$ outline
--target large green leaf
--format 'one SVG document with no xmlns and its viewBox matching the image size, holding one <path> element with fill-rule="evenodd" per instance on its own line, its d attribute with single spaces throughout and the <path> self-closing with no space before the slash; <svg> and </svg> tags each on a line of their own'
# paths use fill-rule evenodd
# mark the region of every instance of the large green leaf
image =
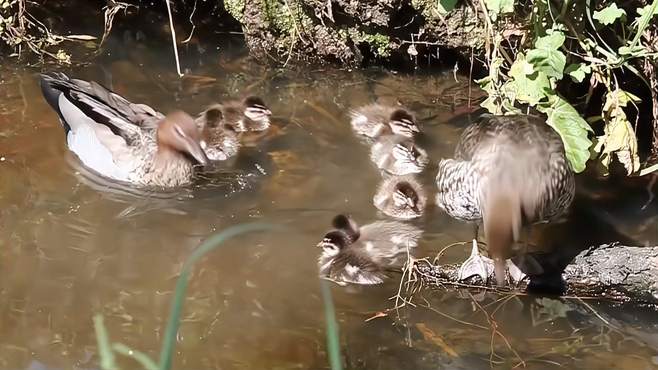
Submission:
<svg viewBox="0 0 658 370">
<path fill-rule="evenodd" d="M 547 122 L 561 137 L 565 147 L 565 152 L 573 170 L 577 173 L 581 172 L 586 168 L 586 163 L 590 156 L 589 149 L 592 143 L 588 138 L 588 131 L 593 131 L 587 123 L 569 103 L 558 95 L 551 96 L 548 104 L 539 105 L 538 109 L 547 115 Z"/>
<path fill-rule="evenodd" d="M 604 25 L 609 25 L 613 23 L 620 18 L 626 14 L 625 10 L 618 8 L 616 3 L 612 3 L 612 4 L 603 9 L 599 11 L 595 11 L 593 14 L 593 18 L 597 20 L 600 23 Z"/>
<path fill-rule="evenodd" d="M 519 53 L 515 61 L 510 68 L 509 75 L 513 80 L 509 82 L 509 87 L 513 90 L 516 100 L 527 103 L 533 106 L 537 104 L 546 97 L 546 92 L 550 87 L 550 83 L 546 75 L 540 71 L 535 71 L 533 65 L 527 62 L 523 54 Z"/>
<path fill-rule="evenodd" d="M 562 79 L 564 70 L 566 63 L 566 57 L 559 49 L 563 44 L 565 40 L 565 37 L 563 33 L 558 31 L 553 31 L 553 32 L 545 36 L 538 38 L 535 43 L 535 48 L 528 51 L 527 57 L 527 61 L 535 66 L 535 70 L 543 72 L 549 77 L 553 77 L 558 79 Z"/>
</svg>

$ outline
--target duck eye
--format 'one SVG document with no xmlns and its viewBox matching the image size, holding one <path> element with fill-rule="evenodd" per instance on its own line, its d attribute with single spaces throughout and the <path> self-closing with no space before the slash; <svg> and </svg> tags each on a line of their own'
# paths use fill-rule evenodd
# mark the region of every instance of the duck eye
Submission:
<svg viewBox="0 0 658 370">
<path fill-rule="evenodd" d="M 180 126 L 176 125 L 174 125 L 174 130 L 177 135 L 184 138 L 187 136 L 183 130 L 182 130 Z"/>
</svg>

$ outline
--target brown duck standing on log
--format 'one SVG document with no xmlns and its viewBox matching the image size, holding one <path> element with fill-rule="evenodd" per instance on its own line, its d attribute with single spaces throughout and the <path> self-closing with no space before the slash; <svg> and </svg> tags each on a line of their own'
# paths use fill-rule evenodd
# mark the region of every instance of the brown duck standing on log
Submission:
<svg viewBox="0 0 658 370">
<path fill-rule="evenodd" d="M 479 223 L 483 224 L 488 243 L 488 251 L 494 262 L 494 273 L 499 286 L 505 285 L 506 277 L 506 260 L 512 256 L 512 245 L 518 240 L 521 229 L 538 222 L 554 220 L 567 211 L 574 197 L 575 189 L 574 175 L 566 157 L 563 143 L 559 135 L 539 117 L 527 115 L 501 116 L 483 115 L 480 120 L 468 126 L 463 133 L 457 146 L 453 159 L 441 159 L 436 180 L 438 188 L 436 204 L 454 218 L 475 223 L 475 235 L 472 254 L 462 265 L 459 272 L 460 280 L 478 274 L 485 282 L 489 275 L 485 264 L 477 248 L 477 230 Z"/>
</svg>

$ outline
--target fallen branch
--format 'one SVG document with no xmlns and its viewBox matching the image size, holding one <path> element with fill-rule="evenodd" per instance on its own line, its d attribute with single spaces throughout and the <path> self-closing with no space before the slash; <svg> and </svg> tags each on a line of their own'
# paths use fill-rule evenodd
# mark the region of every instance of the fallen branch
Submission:
<svg viewBox="0 0 658 370">
<path fill-rule="evenodd" d="M 658 304 L 658 247 L 632 247 L 615 244 L 607 244 L 602 246 L 592 247 L 578 254 L 572 262 L 568 264 L 561 275 L 565 282 L 567 288 L 564 293 L 571 296 L 601 298 L 615 301 L 654 305 Z M 438 287 L 446 285 L 467 288 L 478 288 L 492 290 L 497 290 L 491 285 L 482 284 L 478 277 L 469 278 L 472 281 L 479 280 L 474 284 L 459 282 L 457 276 L 459 265 L 453 264 L 438 265 L 426 260 L 418 260 L 414 262 L 413 271 L 417 279 L 417 283 L 422 287 Z M 542 288 L 541 284 L 547 280 L 545 276 L 539 276 L 523 280 L 516 289 L 527 289 L 531 291 Z M 542 261 L 548 261 L 551 256 L 538 254 L 532 256 L 543 265 Z M 488 281 L 494 281 L 491 274 Z M 559 272 L 555 275 L 559 278 Z"/>
</svg>

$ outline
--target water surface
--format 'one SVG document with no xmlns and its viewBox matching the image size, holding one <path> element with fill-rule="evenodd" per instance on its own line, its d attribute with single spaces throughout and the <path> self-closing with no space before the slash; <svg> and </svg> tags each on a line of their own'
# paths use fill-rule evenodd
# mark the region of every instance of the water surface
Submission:
<svg viewBox="0 0 658 370">
<path fill-rule="evenodd" d="M 149 103 L 163 112 L 179 108 L 195 114 L 213 101 L 251 92 L 262 96 L 275 114 L 270 132 L 247 143 L 239 158 L 182 193 L 151 198 L 119 193 L 92 184 L 82 175 L 76 158 L 65 149 L 63 132 L 56 116 L 40 96 L 36 70 L 4 66 L 0 72 L 0 366 L 4 368 L 97 369 L 96 345 L 91 318 L 97 312 L 103 313 L 112 339 L 157 356 L 175 281 L 186 255 L 207 236 L 228 226 L 254 220 L 286 225 L 293 230 L 285 233 L 262 233 L 239 237 L 200 261 L 193 274 L 178 339 L 175 369 L 328 369 L 322 302 L 316 273 L 317 244 L 335 213 L 348 212 L 363 224 L 382 218 L 370 202 L 381 176 L 369 160 L 367 147 L 352 134 L 348 122 L 348 109 L 373 101 L 402 102 L 415 109 L 427 134 L 422 144 L 431 154 L 432 164 L 421 177 L 432 200 L 435 165 L 440 157 L 450 155 L 461 130 L 468 122 L 469 103 L 481 97 L 475 88 L 469 89 L 467 77 L 448 72 L 407 75 L 382 70 L 346 71 L 331 69 L 280 71 L 251 64 L 243 58 L 222 54 L 185 61 L 193 73 L 180 80 L 175 74 L 169 51 L 136 48 L 100 58 L 95 64 L 66 71 L 75 77 L 97 80 L 135 102 Z M 601 301 L 539 299 L 522 294 L 503 296 L 445 289 L 427 290 L 415 297 L 412 305 L 380 315 L 394 306 L 399 283 L 395 279 L 382 286 L 359 289 L 333 288 L 347 369 L 464 369 L 509 368 L 525 365 L 529 368 L 596 368 L 641 369 L 656 367 L 658 351 L 658 327 L 653 311 Z M 579 178 L 581 195 L 575 215 L 536 237 L 551 248 L 578 248 L 624 238 L 638 244 L 655 245 L 658 240 L 655 227 L 656 201 L 648 203 L 647 182 L 619 182 L 612 185 L 590 175 Z M 472 227 L 452 220 L 433 206 L 417 224 L 425 230 L 418 255 L 432 257 L 449 244 L 471 240 Z M 468 247 L 460 245 L 447 249 L 441 261 L 460 262 L 467 256 Z M 126 359 L 126 369 L 137 366 Z"/>
</svg>

